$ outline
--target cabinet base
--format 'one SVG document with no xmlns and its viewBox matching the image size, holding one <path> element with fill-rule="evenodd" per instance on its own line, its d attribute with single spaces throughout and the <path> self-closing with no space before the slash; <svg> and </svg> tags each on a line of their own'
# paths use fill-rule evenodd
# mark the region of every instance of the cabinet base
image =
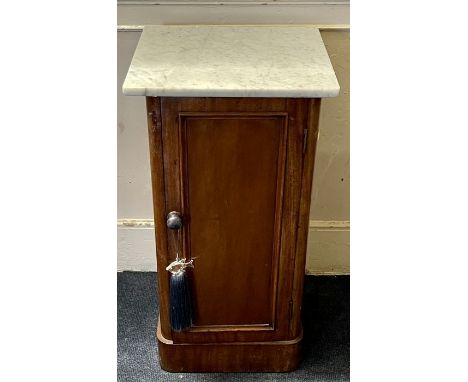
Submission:
<svg viewBox="0 0 468 382">
<path fill-rule="evenodd" d="M 302 331 L 299 337 L 292 340 L 284 341 L 231 343 L 214 343 L 192 344 L 188 343 L 176 344 L 162 336 L 159 320 L 158 319 L 157 336 L 161 369 L 171 372 L 285 372 L 294 370 L 298 367 L 300 359 L 300 343 L 302 339 Z"/>
</svg>

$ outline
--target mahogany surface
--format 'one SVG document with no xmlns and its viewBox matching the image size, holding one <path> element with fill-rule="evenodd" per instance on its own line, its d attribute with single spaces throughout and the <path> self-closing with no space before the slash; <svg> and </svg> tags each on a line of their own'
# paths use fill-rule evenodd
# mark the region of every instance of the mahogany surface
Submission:
<svg viewBox="0 0 468 382">
<path fill-rule="evenodd" d="M 286 371 L 297 365 L 299 357 L 299 343 L 302 332 L 300 316 L 313 168 L 318 131 L 319 99 L 257 98 L 208 98 L 148 97 L 147 101 L 157 252 L 161 313 L 158 329 L 158 340 L 163 368 L 177 371 L 268 371 Z M 168 304 L 169 274 L 164 269 L 175 257 L 175 235 L 165 227 L 165 216 L 171 211 L 181 211 L 183 220 L 181 256 L 194 259 L 195 266 L 190 275 L 195 309 L 194 325 L 189 331 L 175 332 L 170 329 Z M 259 355 L 255 362 L 247 362 L 237 351 L 254 351 Z M 222 360 L 210 361 L 213 349 Z"/>
</svg>

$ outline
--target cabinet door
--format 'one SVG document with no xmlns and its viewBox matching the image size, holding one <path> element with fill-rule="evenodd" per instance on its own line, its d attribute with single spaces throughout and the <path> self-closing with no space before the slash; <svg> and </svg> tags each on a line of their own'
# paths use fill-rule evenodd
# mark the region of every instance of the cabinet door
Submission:
<svg viewBox="0 0 468 382">
<path fill-rule="evenodd" d="M 179 98 L 161 98 L 162 143 L 166 215 L 169 211 L 181 211 L 185 225 L 181 231 L 181 255 L 194 260 L 194 268 L 191 272 L 192 290 L 195 311 L 193 329 L 179 333 L 171 333 L 173 342 L 263 341 L 288 339 L 291 310 L 296 232 L 300 198 L 303 142 L 303 132 L 307 118 L 307 104 L 305 100 L 295 99 Z M 158 263 L 158 272 L 165 272 L 164 267 L 175 258 L 175 233 L 167 230 L 165 240 L 167 247 L 164 264 Z"/>
</svg>

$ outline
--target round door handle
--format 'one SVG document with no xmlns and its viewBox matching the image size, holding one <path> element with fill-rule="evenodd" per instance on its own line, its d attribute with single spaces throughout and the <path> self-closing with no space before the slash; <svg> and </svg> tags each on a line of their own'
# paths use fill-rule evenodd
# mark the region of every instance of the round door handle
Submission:
<svg viewBox="0 0 468 382">
<path fill-rule="evenodd" d="M 172 211 L 168 213 L 166 223 L 167 227 L 172 230 L 176 230 L 181 229 L 183 225 L 182 218 L 180 213 L 176 211 Z"/>
</svg>

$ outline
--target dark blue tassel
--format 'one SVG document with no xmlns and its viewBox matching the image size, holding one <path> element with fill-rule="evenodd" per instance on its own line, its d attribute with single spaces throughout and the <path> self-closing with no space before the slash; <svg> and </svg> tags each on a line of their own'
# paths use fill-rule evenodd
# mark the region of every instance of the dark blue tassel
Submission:
<svg viewBox="0 0 468 382">
<path fill-rule="evenodd" d="M 190 288 L 190 282 L 187 274 L 185 270 L 180 271 L 175 273 L 171 273 L 170 278 L 170 316 L 171 326 L 174 331 L 182 331 L 192 327 L 192 304 Z"/>
</svg>

